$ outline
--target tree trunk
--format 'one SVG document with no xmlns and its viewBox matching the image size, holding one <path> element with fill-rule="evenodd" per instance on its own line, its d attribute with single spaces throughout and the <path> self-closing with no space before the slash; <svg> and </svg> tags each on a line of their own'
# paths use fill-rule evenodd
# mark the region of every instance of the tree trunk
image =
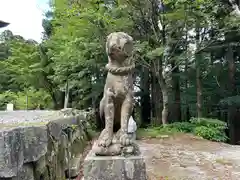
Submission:
<svg viewBox="0 0 240 180">
<path fill-rule="evenodd" d="M 165 125 L 168 123 L 168 114 L 169 108 L 168 90 L 166 82 L 164 77 L 163 76 L 163 63 L 166 59 L 167 55 L 168 57 L 168 51 L 166 54 L 164 51 L 163 55 L 160 56 L 156 62 L 157 62 L 157 70 L 158 68 L 157 75 L 158 83 L 160 86 L 162 94 L 162 101 L 163 105 L 162 114 L 162 124 Z M 166 48 L 167 45 L 166 40 L 166 28 L 164 24 L 160 33 L 161 33 L 162 45 Z M 156 26 L 158 21 L 158 20 L 157 16 L 153 16 L 156 18 L 155 21 L 155 29 L 158 29 L 158 26 Z M 157 14 L 156 12 L 155 14 Z"/>
<path fill-rule="evenodd" d="M 185 106 L 184 111 L 183 120 L 185 121 L 189 121 L 191 117 L 190 118 L 191 114 L 190 116 L 190 111 L 188 103 L 188 92 L 187 90 L 189 86 L 187 85 L 189 85 L 188 78 L 189 74 L 188 76 L 189 57 L 187 56 L 185 59 L 184 70 L 184 74 L 185 76 L 184 81 L 185 95 L 184 108 Z M 188 42 L 189 36 L 189 27 L 186 20 L 185 23 L 185 41 Z M 190 44 L 186 43 L 184 48 L 188 55 L 188 45 Z M 188 6 L 186 3 L 184 6 L 184 9 L 188 10 Z M 187 16 L 187 11 L 185 11 L 185 17 L 187 18 L 188 14 Z"/>
<path fill-rule="evenodd" d="M 51 95 L 53 102 L 54 110 L 56 110 L 63 109 L 64 107 L 65 93 L 60 91 L 56 92 L 52 92 Z"/>
<path fill-rule="evenodd" d="M 64 108 L 68 108 L 69 98 L 69 85 L 68 80 L 66 81 L 65 94 L 64 107 Z"/>
<path fill-rule="evenodd" d="M 70 90 L 69 91 L 69 95 L 68 108 L 73 108 L 73 97 L 72 92 L 74 91 Z"/>
<path fill-rule="evenodd" d="M 155 70 L 152 70 L 152 81 L 151 92 L 152 98 L 151 96 L 152 106 L 152 112 L 153 118 L 151 119 L 155 120 L 151 124 L 158 125 L 162 124 L 162 112 L 161 114 L 163 107 L 162 92 L 161 87 L 159 83 L 159 78 L 155 75 L 158 73 L 153 71 Z M 155 69 L 154 67 L 153 69 Z"/>
<path fill-rule="evenodd" d="M 156 94 L 155 90 L 156 88 L 155 89 L 156 83 L 156 78 L 153 72 L 151 72 L 151 119 L 153 120 L 156 116 L 155 106 L 156 104 L 156 96 L 155 98 Z"/>
<path fill-rule="evenodd" d="M 173 122 L 181 121 L 181 100 L 180 85 L 179 72 L 180 74 L 179 69 L 178 65 L 175 69 L 175 62 L 172 63 L 172 68 L 174 68 L 172 72 L 172 91 L 174 95 L 173 113 L 172 119 L 173 117 Z"/>
<path fill-rule="evenodd" d="M 158 81 L 161 88 L 162 94 L 163 107 L 162 114 L 162 124 L 165 125 L 168 123 L 168 99 L 169 101 L 168 96 L 168 92 L 167 85 L 165 81 L 165 79 L 162 74 L 163 70 L 162 65 L 163 67 L 162 58 L 164 57 L 160 57 L 159 64 Z"/>
<path fill-rule="evenodd" d="M 142 67 L 142 71 L 143 70 L 141 74 L 142 75 L 141 80 L 141 87 L 142 93 L 140 101 L 141 105 L 141 121 L 144 126 L 150 124 L 151 120 L 150 118 L 151 114 L 150 94 L 149 74 L 149 70 L 146 68 Z"/>
<path fill-rule="evenodd" d="M 52 93 L 50 94 L 53 102 L 53 109 L 56 110 L 58 109 L 58 102 L 54 92 L 50 92 Z"/>
<path fill-rule="evenodd" d="M 196 74 L 196 78 L 197 94 L 197 116 L 198 118 L 202 117 L 202 102 L 203 104 L 202 97 L 202 88 L 201 71 L 201 64 L 200 62 L 202 57 L 201 56 L 201 52 L 199 52 L 200 46 L 199 48 L 200 44 L 200 29 L 198 25 L 199 25 L 197 22 L 196 31 L 196 39 L 197 53 L 195 55 Z"/>
<path fill-rule="evenodd" d="M 162 124 L 162 113 L 161 113 L 163 110 L 163 96 L 162 89 L 158 81 L 157 81 L 155 85 L 155 89 L 156 87 L 155 92 L 156 92 L 155 99 L 156 97 L 155 102 L 155 108 L 156 120 L 156 124 Z"/>
<path fill-rule="evenodd" d="M 165 125 L 168 123 L 168 93 L 166 84 L 163 78 L 164 77 L 159 77 L 159 83 L 161 87 L 162 93 L 163 103 L 162 118 L 162 124 Z M 162 76 L 161 74 L 160 76 Z"/>
<path fill-rule="evenodd" d="M 189 121 L 190 119 L 190 110 L 189 108 L 187 95 L 188 93 L 187 94 L 188 84 L 188 58 L 186 58 L 185 63 L 185 68 L 184 66 L 185 70 L 184 69 L 185 77 L 185 83 L 184 81 L 185 85 L 185 97 L 186 95 L 185 100 L 185 111 L 184 120 Z"/>
<path fill-rule="evenodd" d="M 228 87 L 229 87 L 228 91 L 230 96 L 235 96 L 236 94 L 236 83 L 235 81 L 236 67 L 234 59 L 234 56 L 232 47 L 229 44 L 227 51 L 226 57 L 228 62 L 228 68 L 229 82 Z M 234 124 L 235 124 L 236 118 L 235 120 L 236 111 L 236 107 L 234 107 L 234 105 L 229 104 L 228 107 L 228 117 L 229 135 L 231 145 L 236 143 L 235 132 L 235 128 L 236 128 Z"/>
<path fill-rule="evenodd" d="M 197 63 L 196 72 L 196 76 L 197 92 L 197 116 L 198 118 L 202 117 L 202 88 L 201 75 L 201 71 L 199 63 Z M 199 57 L 196 57 L 196 61 L 199 61 Z"/>
</svg>

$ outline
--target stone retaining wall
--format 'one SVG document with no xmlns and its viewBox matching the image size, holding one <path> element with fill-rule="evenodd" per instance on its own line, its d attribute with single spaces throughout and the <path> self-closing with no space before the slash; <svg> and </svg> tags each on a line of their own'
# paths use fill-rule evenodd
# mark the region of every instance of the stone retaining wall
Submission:
<svg viewBox="0 0 240 180">
<path fill-rule="evenodd" d="M 88 114 L 84 112 L 70 109 L 62 111 L 24 111 L 0 112 L 0 180 L 62 180 L 71 177 L 76 177 L 79 172 L 80 161 L 82 157 L 82 153 L 87 143 L 92 137 L 91 128 L 88 122 Z"/>
</svg>

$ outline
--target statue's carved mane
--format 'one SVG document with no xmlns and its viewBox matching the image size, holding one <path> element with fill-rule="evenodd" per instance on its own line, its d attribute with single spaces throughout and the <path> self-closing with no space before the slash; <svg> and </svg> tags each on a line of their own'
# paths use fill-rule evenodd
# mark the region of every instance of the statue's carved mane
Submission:
<svg viewBox="0 0 240 180">
<path fill-rule="evenodd" d="M 106 70 L 111 73 L 117 75 L 125 75 L 130 73 L 134 70 L 135 66 L 135 64 L 134 64 L 127 66 L 122 67 L 112 66 L 111 64 L 107 64 L 106 66 Z"/>
</svg>

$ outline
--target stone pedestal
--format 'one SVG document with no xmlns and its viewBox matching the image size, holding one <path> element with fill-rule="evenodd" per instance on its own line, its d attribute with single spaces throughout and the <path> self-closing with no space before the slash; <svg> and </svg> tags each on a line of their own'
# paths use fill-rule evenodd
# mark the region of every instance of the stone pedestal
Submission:
<svg viewBox="0 0 240 180">
<path fill-rule="evenodd" d="M 85 159 L 84 164 L 84 180 L 147 180 L 146 173 L 145 161 L 141 155 L 135 156 L 124 157 L 122 156 L 96 156 L 94 152 L 94 150 L 91 150 Z"/>
</svg>

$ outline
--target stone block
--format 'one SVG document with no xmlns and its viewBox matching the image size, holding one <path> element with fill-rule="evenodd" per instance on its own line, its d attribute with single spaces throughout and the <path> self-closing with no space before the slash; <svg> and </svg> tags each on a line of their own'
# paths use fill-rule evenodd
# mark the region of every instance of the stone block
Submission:
<svg viewBox="0 0 240 180">
<path fill-rule="evenodd" d="M 35 178 L 35 180 L 40 180 L 40 177 L 47 171 L 46 162 L 45 156 L 42 156 L 38 161 L 34 162 L 33 163 Z"/>
<path fill-rule="evenodd" d="M 70 167 L 67 171 L 66 169 L 66 177 L 69 178 L 76 178 L 78 175 L 80 171 L 80 170 L 82 155 L 81 156 L 73 158 L 72 159 L 70 162 Z"/>
<path fill-rule="evenodd" d="M 38 180 L 42 179 L 46 180 L 59 179 L 65 177 L 65 171 L 69 169 L 68 162 L 72 162 L 73 165 L 69 171 L 74 177 L 78 173 L 79 165 L 76 158 L 80 156 L 88 140 L 85 136 L 86 136 L 88 130 L 86 126 L 85 126 L 87 114 L 78 110 L 74 110 L 68 109 L 69 110 L 59 111 L 41 111 L 37 110 L 31 111 L 0 111 L 0 180 L 8 179 L 9 180 L 14 180 L 18 178 L 20 180 Z"/>
<path fill-rule="evenodd" d="M 34 175 L 33 168 L 31 163 L 27 164 L 24 164 L 15 177 L 11 178 L 11 180 L 35 180 Z"/>
<path fill-rule="evenodd" d="M 146 169 L 144 158 L 140 155 L 136 156 L 130 156 L 126 157 L 120 156 L 96 156 L 93 150 L 91 150 L 87 156 L 84 161 L 84 180 L 147 180 Z"/>
</svg>

